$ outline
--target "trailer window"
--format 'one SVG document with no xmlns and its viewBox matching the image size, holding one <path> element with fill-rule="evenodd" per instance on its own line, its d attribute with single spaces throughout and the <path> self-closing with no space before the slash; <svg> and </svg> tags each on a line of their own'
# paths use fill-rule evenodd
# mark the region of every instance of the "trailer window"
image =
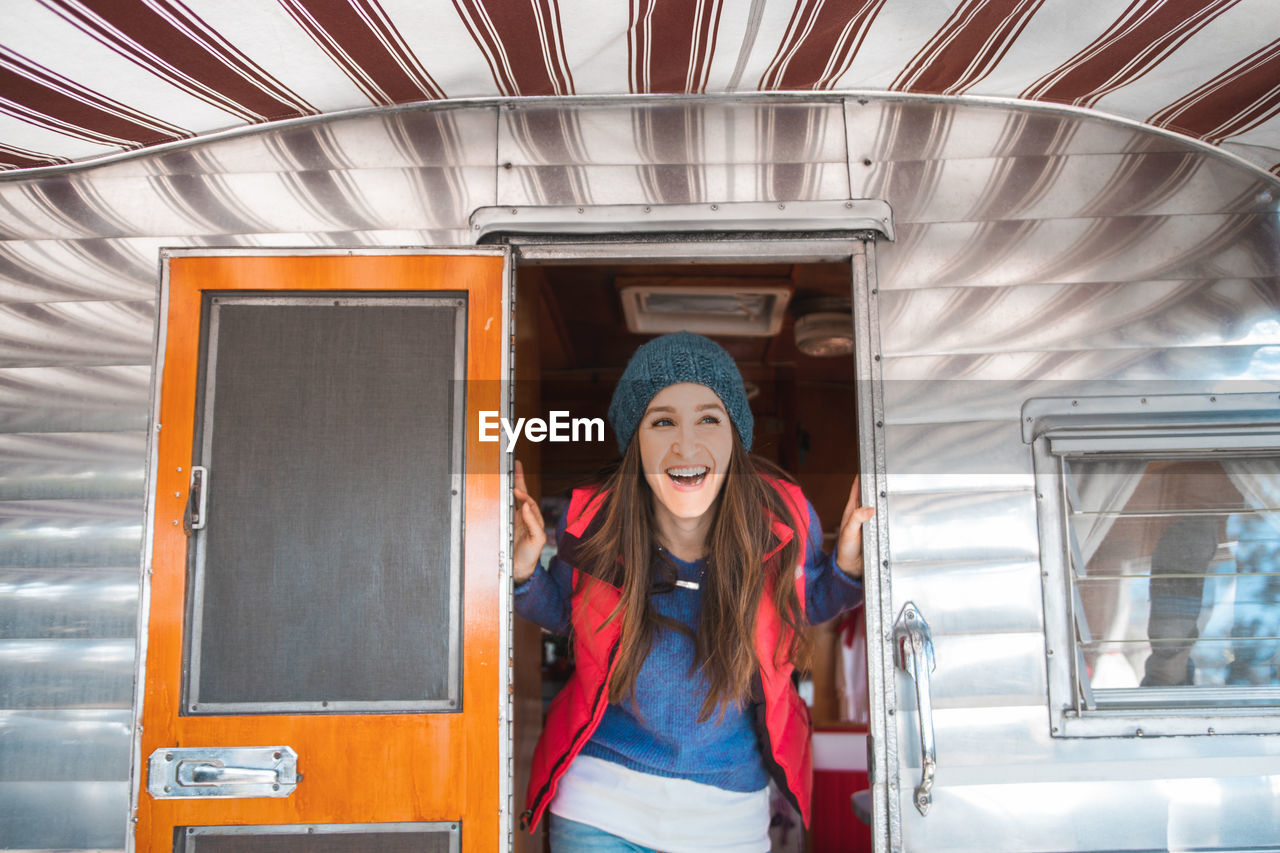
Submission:
<svg viewBox="0 0 1280 853">
<path fill-rule="evenodd" d="M 1280 707 L 1280 433 L 1241 424 L 1107 424 L 1090 429 L 1074 418 L 1046 430 L 1035 440 L 1042 539 L 1050 675 L 1058 734 L 1181 734 L 1223 732 L 1258 724 L 1243 717 Z M 1210 726 L 1203 719 L 1222 716 L 1222 724 Z"/>
</svg>

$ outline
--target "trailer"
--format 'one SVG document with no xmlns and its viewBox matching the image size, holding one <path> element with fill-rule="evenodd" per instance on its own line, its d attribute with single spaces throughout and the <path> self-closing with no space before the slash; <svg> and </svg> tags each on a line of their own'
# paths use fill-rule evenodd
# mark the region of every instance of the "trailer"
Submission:
<svg viewBox="0 0 1280 853">
<path fill-rule="evenodd" d="M 560 496 L 612 457 L 612 437 L 596 427 L 629 354 L 651 335 L 683 328 L 714 336 L 736 357 L 751 395 L 759 451 L 795 475 L 833 535 L 853 475 L 877 514 L 866 530 L 866 593 L 852 694 L 866 717 L 838 708 L 835 685 L 843 638 L 825 626 L 806 690 L 818 728 L 818 808 L 807 849 L 864 849 L 881 852 L 1280 851 L 1280 40 L 1280 11 L 1266 0 L 814 3 L 588 4 L 585 0 L 230 4 L 148 0 L 128 10 L 88 0 L 14 3 L 0 53 L 0 411 L 0 850 L 543 850 L 518 824 L 546 691 L 562 667 L 552 639 L 512 615 L 510 553 L 512 467 L 519 458 L 551 521 Z M 796 828 L 776 848 L 806 843 Z"/>
</svg>

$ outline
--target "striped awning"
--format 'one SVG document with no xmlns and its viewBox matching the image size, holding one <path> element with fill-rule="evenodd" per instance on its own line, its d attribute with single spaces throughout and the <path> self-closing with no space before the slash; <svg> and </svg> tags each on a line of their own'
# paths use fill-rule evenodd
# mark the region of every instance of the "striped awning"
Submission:
<svg viewBox="0 0 1280 853">
<path fill-rule="evenodd" d="M 68 163 L 270 121 L 441 99 L 628 94 L 718 94 L 766 91 L 864 91 L 1021 99 L 1089 108 L 1202 140 L 1280 175 L 1280 3 L 1275 0 L 460 0 L 5 0 L 0 43 L 0 168 L 20 169 Z"/>
</svg>

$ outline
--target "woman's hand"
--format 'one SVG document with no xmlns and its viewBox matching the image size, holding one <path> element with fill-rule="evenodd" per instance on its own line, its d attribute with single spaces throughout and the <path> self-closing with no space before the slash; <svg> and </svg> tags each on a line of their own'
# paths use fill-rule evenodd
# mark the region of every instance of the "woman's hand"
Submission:
<svg viewBox="0 0 1280 853">
<path fill-rule="evenodd" d="M 861 507 L 860 494 L 860 477 L 855 476 L 848 501 L 844 510 L 838 533 L 835 559 L 838 567 L 850 577 L 861 577 L 864 571 L 863 562 L 862 525 L 873 517 L 875 513 L 874 507 Z"/>
<path fill-rule="evenodd" d="M 512 560 L 514 581 L 518 584 L 528 579 L 537 568 L 542 550 L 547 538 L 542 517 L 536 503 L 528 494 L 521 463 L 517 460 L 515 464 L 515 478 L 513 492 L 515 503 Z"/>
</svg>

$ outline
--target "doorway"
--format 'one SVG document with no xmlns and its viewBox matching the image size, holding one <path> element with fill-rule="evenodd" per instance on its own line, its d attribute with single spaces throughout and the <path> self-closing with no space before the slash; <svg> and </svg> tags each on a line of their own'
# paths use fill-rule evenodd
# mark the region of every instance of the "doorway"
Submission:
<svg viewBox="0 0 1280 853">
<path fill-rule="evenodd" d="M 822 519 L 827 550 L 831 549 L 853 476 L 859 471 L 858 396 L 853 351 L 853 269 L 848 258 L 749 262 L 543 261 L 516 263 L 515 374 L 514 409 L 516 417 L 549 419 L 553 412 L 606 422 L 611 394 L 634 349 L 660 332 L 635 330 L 645 322 L 704 333 L 728 349 L 743 376 L 755 421 L 754 452 L 777 464 L 796 479 Z M 531 755 L 541 730 L 544 708 L 571 672 L 567 644 L 518 617 L 514 623 L 514 813 L 523 809 Z M 601 441 L 517 442 L 514 455 L 523 465 L 532 494 L 539 497 L 548 531 L 548 557 L 554 549 L 554 527 L 567 507 L 569 491 L 587 481 L 619 455 L 611 432 Z M 865 673 L 859 698 L 843 701 L 836 674 L 842 662 L 844 624 L 837 620 L 813 629 L 814 665 L 802 687 L 818 732 L 866 734 L 867 713 L 850 713 L 850 705 L 865 701 Z M 816 795 L 813 834 L 823 831 L 864 833 L 869 846 L 870 829 L 856 822 L 844 789 L 824 807 Z M 771 310 L 757 295 L 783 293 L 776 330 L 761 334 L 723 333 L 723 314 L 740 313 L 749 327 L 753 314 Z M 648 302 L 650 313 L 673 315 L 683 308 L 691 312 L 685 322 L 674 316 L 627 317 L 647 293 L 665 297 Z M 542 851 L 546 840 L 516 831 L 515 851 Z M 865 761 L 858 782 L 842 775 L 838 784 L 865 786 Z M 719 310 L 712 296 L 729 296 Z"/>
</svg>

